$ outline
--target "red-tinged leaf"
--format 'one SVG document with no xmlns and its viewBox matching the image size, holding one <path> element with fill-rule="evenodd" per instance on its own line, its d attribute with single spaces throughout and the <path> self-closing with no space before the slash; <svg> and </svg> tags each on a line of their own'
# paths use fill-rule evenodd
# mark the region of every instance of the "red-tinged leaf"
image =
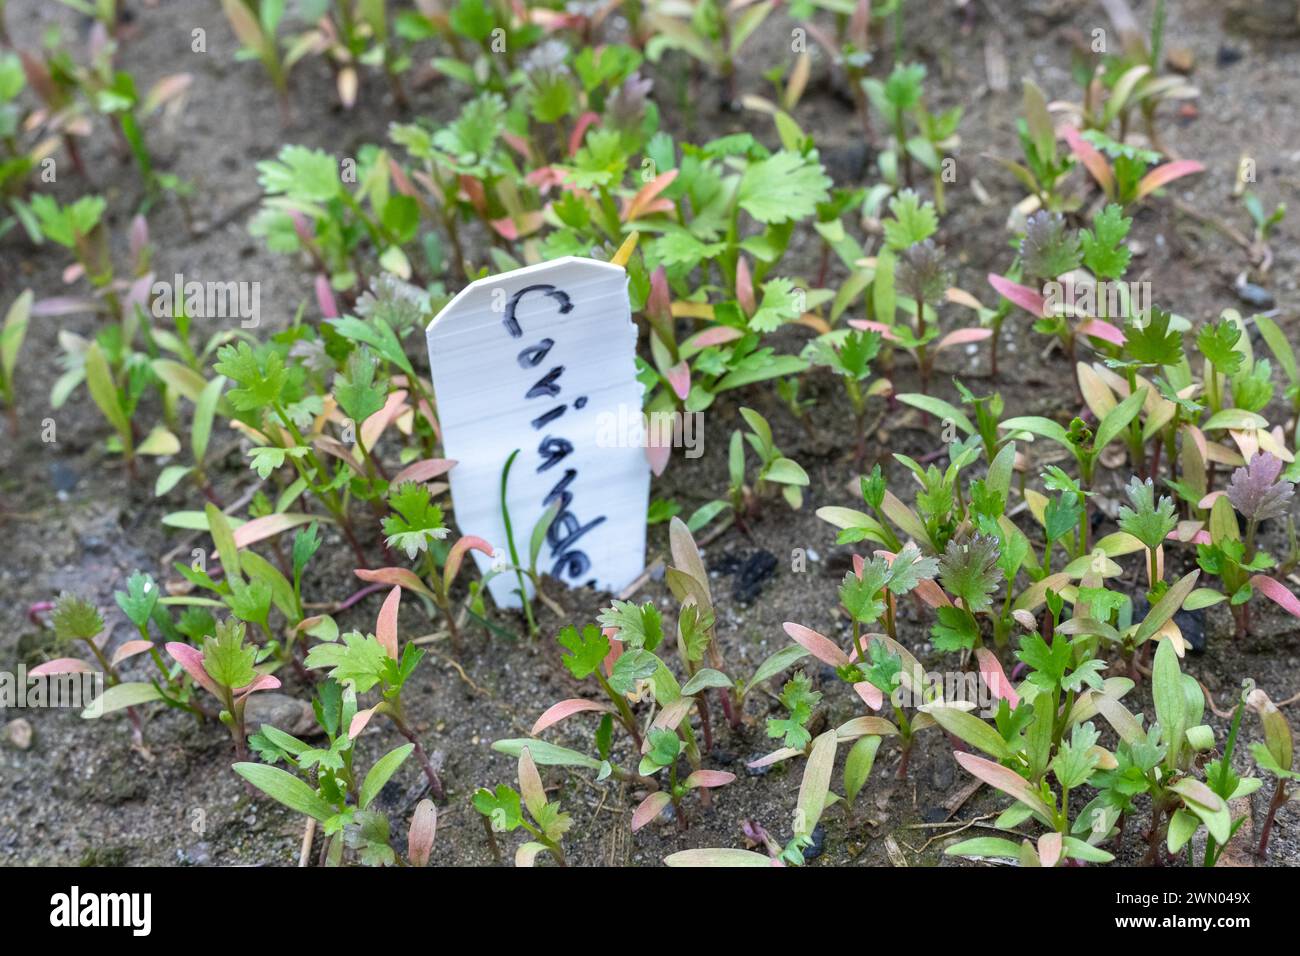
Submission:
<svg viewBox="0 0 1300 956">
<path fill-rule="evenodd" d="M 615 713 L 615 709 L 606 703 L 580 698 L 574 698 L 559 702 L 546 710 L 537 720 L 529 732 L 531 736 L 537 736 L 543 731 L 565 719 L 579 713 L 588 712 Z"/>
<path fill-rule="evenodd" d="M 631 823 L 631 830 L 635 832 L 654 820 L 671 802 L 671 795 L 662 791 L 657 791 L 648 795 L 634 811 Z"/>
<path fill-rule="evenodd" d="M 651 319 L 658 322 L 671 321 L 672 317 L 671 308 L 671 294 L 663 266 L 658 266 L 651 275 L 650 290 L 645 306 L 645 312 Z"/>
<path fill-rule="evenodd" d="M 355 569 L 354 574 L 360 579 L 368 582 L 401 587 L 434 599 L 434 594 L 423 582 L 419 577 L 409 570 L 404 568 L 389 567 L 378 569 Z"/>
<path fill-rule="evenodd" d="M 1051 811 L 1039 796 L 1030 789 L 1025 779 L 1013 771 L 989 760 L 968 752 L 955 752 L 954 756 L 961 766 L 978 779 L 1011 796 L 1032 809 L 1046 819 L 1050 820 L 1052 816 Z"/>
<path fill-rule="evenodd" d="M 563 185 L 566 179 L 566 174 L 563 169 L 552 166 L 546 166 L 530 171 L 525 178 L 525 182 L 537 188 L 543 196 L 551 189 Z"/>
<path fill-rule="evenodd" d="M 525 159 L 530 157 L 531 150 L 527 139 L 512 132 L 506 132 L 502 134 L 502 139 Z"/>
<path fill-rule="evenodd" d="M 883 692 L 877 687 L 869 682 L 863 681 L 852 685 L 853 689 L 867 706 L 870 710 L 879 710 L 883 705 L 884 699 Z M 856 647 L 849 652 L 848 659 L 851 663 L 857 662 L 859 658 Z M 861 570 L 856 573 L 861 577 Z"/>
<path fill-rule="evenodd" d="M 259 676 L 247 685 L 234 691 L 236 701 L 242 700 L 252 693 L 259 691 L 276 689 L 281 686 L 280 680 L 273 675 L 265 674 Z"/>
<path fill-rule="evenodd" d="M 975 652 L 978 661 L 980 673 L 985 683 L 997 699 L 1007 701 L 1010 707 L 1014 708 L 1019 706 L 1020 698 L 1004 671 L 996 656 L 986 648 L 978 648 Z"/>
<path fill-rule="evenodd" d="M 422 483 L 449 472 L 458 462 L 452 459 L 431 458 L 415 462 L 405 468 L 394 476 L 390 483 L 394 487 L 408 481 L 413 481 Z"/>
<path fill-rule="evenodd" d="M 853 685 L 853 689 L 868 707 L 872 710 L 879 710 L 883 705 L 884 700 L 882 691 L 873 684 L 866 682 L 860 682 Z"/>
<path fill-rule="evenodd" d="M 542 211 L 537 210 L 523 212 L 518 221 L 509 217 L 491 220 L 489 224 L 499 235 L 511 241 L 516 241 L 537 231 L 543 224 L 544 220 Z"/>
<path fill-rule="evenodd" d="M 1040 293 L 1028 287 L 1012 281 L 994 273 L 990 273 L 986 276 L 988 281 L 999 294 L 1021 308 L 1029 312 L 1036 318 L 1043 318 L 1046 313 L 1046 300 Z"/>
<path fill-rule="evenodd" d="M 683 402 L 689 395 L 691 384 L 690 366 L 687 361 L 683 360 L 676 365 L 669 369 L 666 376 L 673 391 Z"/>
<path fill-rule="evenodd" d="M 934 346 L 934 351 L 937 352 L 950 347 L 974 343 L 986 340 L 992 336 L 992 328 L 967 328 L 955 330 L 943 336 Z"/>
<path fill-rule="evenodd" d="M 394 187 L 403 195 L 418 199 L 418 194 L 414 186 L 399 163 L 393 157 L 389 157 L 388 164 L 389 172 L 393 180 Z"/>
<path fill-rule="evenodd" d="M 568 142 L 568 155 L 574 158 L 581 147 L 589 127 L 599 122 L 600 116 L 590 110 L 580 115 L 576 121 Z"/>
<path fill-rule="evenodd" d="M 479 536 L 466 535 L 457 540 L 448 553 L 444 569 L 444 587 L 449 590 L 457 575 L 466 553 L 471 550 L 476 550 L 490 557 L 495 553 L 491 544 Z"/>
<path fill-rule="evenodd" d="M 400 389 L 392 392 L 388 395 L 383 408 L 369 416 L 361 426 L 361 437 L 366 449 L 373 450 L 380 437 L 389 426 L 411 408 L 405 402 L 408 392 Z"/>
<path fill-rule="evenodd" d="M 528 748 L 524 747 L 521 751 L 518 760 L 518 777 L 522 799 L 529 812 L 535 819 L 543 813 L 547 802 L 544 787 L 535 763 Z"/>
<path fill-rule="evenodd" d="M 275 536 L 289 529 L 318 520 L 327 520 L 315 515 L 296 513 L 279 513 L 260 517 L 247 522 L 234 530 L 233 535 L 236 547 L 241 549 L 261 541 Z"/>
<path fill-rule="evenodd" d="M 519 238 L 519 231 L 513 219 L 507 217 L 489 221 L 491 228 L 504 238 L 511 241 L 517 241 Z"/>
<path fill-rule="evenodd" d="M 1089 319 L 1079 324 L 1076 329 L 1076 333 L 1101 339 L 1121 347 L 1125 345 L 1126 340 L 1122 331 L 1110 322 L 1098 319 Z"/>
<path fill-rule="evenodd" d="M 1275 579 L 1264 575 L 1256 574 L 1251 577 L 1249 582 L 1251 586 L 1261 592 L 1295 617 L 1300 618 L 1300 600 L 1284 585 Z"/>
<path fill-rule="evenodd" d="M 935 581 L 926 579 L 919 581 L 913 591 L 922 601 L 931 607 L 939 607 L 950 606 L 952 602 L 947 595 Z"/>
<path fill-rule="evenodd" d="M 646 457 L 653 473 L 657 477 L 663 474 L 670 460 L 672 449 L 670 445 L 658 445 L 653 442 L 648 442 L 645 448 Z"/>
<path fill-rule="evenodd" d="M 1202 163 L 1192 160 L 1180 160 L 1162 165 L 1147 173 L 1138 183 L 1136 194 L 1138 200 L 1173 181 L 1186 176 L 1203 172 L 1205 168 Z"/>
<path fill-rule="evenodd" d="M 155 83 L 146 96 L 140 109 L 141 115 L 148 115 L 156 109 L 182 94 L 192 85 L 194 75 L 187 73 L 167 75 Z"/>
<path fill-rule="evenodd" d="M 656 176 L 639 190 L 633 197 L 625 202 L 620 219 L 624 222 L 629 222 L 653 211 L 659 211 L 655 202 L 656 198 L 677 178 L 678 170 L 674 169 Z"/>
<path fill-rule="evenodd" d="M 408 830 L 408 858 L 411 864 L 418 867 L 427 866 L 435 839 L 437 826 L 437 808 L 430 799 L 425 798 L 418 803 L 410 822 Z"/>
<path fill-rule="evenodd" d="M 865 568 L 865 559 L 862 555 L 856 554 L 852 554 L 852 562 L 853 572 L 857 578 L 861 579 Z M 892 564 L 892 559 L 896 556 L 891 552 L 877 552 L 883 554 Z"/>
<path fill-rule="evenodd" d="M 760 769 L 800 755 L 804 752 L 795 748 L 782 748 L 760 758 L 747 762 L 746 766 L 752 769 Z"/>
<path fill-rule="evenodd" d="M 223 696 L 215 681 L 208 675 L 203 665 L 203 653 L 190 645 L 179 642 L 170 642 L 165 645 L 165 649 L 172 658 L 177 661 L 193 680 L 216 697 L 222 700 Z"/>
<path fill-rule="evenodd" d="M 757 311 L 757 306 L 752 277 L 746 257 L 742 255 L 737 260 L 736 283 L 736 290 L 737 300 L 747 316 L 751 316 Z"/>
<path fill-rule="evenodd" d="M 870 716 L 864 716 L 851 719 L 837 728 L 837 736 L 840 742 L 852 741 L 868 735 L 885 736 L 898 735 L 898 727 L 885 718 Z"/>
<path fill-rule="evenodd" d="M 1074 127 L 1066 125 L 1063 131 L 1068 144 L 1074 156 L 1088 171 L 1101 187 L 1108 198 L 1114 198 L 1115 186 L 1113 174 L 1109 164 L 1101 153 L 1083 138 Z"/>
<path fill-rule="evenodd" d="M 1057 832 L 1051 832 L 1040 835 L 1037 846 L 1039 859 L 1043 867 L 1049 868 L 1055 867 L 1061 858 L 1063 843 L 1062 833 Z"/>
<path fill-rule="evenodd" d="M 348 739 L 354 739 L 360 735 L 378 710 L 379 704 L 357 712 L 354 716 L 350 723 L 347 732 Z"/>
<path fill-rule="evenodd" d="M 100 305 L 96 301 L 67 296 L 57 296 L 36 301 L 31 307 L 30 315 L 34 317 L 57 317 L 85 313 L 94 313 L 100 311 Z"/>
<path fill-rule="evenodd" d="M 44 662 L 32 668 L 27 672 L 29 676 L 42 676 L 77 673 L 94 673 L 95 669 L 88 662 L 73 658 L 59 658 Z"/>
<path fill-rule="evenodd" d="M 121 645 L 113 654 L 110 663 L 115 666 L 122 661 L 148 651 L 154 647 L 152 641 L 140 639 L 128 641 Z"/>
<path fill-rule="evenodd" d="M 728 772 L 709 770 L 698 770 L 691 773 L 684 782 L 685 787 L 689 789 L 700 788 L 716 788 L 725 786 L 733 782 L 737 777 L 733 774 Z"/>
<path fill-rule="evenodd" d="M 848 324 L 852 327 L 861 330 L 878 332 L 885 340 L 893 342 L 899 341 L 899 338 L 891 325 L 871 320 L 858 320 L 850 320 Z"/>
<path fill-rule="evenodd" d="M 425 399 L 421 398 L 417 406 L 419 411 L 430 425 L 436 438 L 441 442 L 442 435 L 439 423 L 436 414 Z"/>
<path fill-rule="evenodd" d="M 622 642 L 617 639 L 618 629 L 611 627 L 602 628 L 602 634 L 609 639 L 610 650 L 603 662 L 604 669 L 606 676 L 610 676 L 617 661 L 622 655 L 624 650 Z"/>
<path fill-rule="evenodd" d="M 1204 530 L 1197 530 L 1188 535 L 1184 535 L 1178 528 L 1166 535 L 1166 540 L 1174 540 L 1183 543 L 1193 543 L 1199 545 L 1203 544 L 1208 545 L 1212 544 L 1212 539 L 1209 533 Z"/>
<path fill-rule="evenodd" d="M 689 337 L 682 343 L 681 350 L 687 353 L 696 353 L 710 347 L 725 344 L 736 340 L 742 337 L 744 333 L 739 329 L 729 326 L 716 326 L 704 330 Z"/>
<path fill-rule="evenodd" d="M 377 619 L 375 637 L 384 648 L 388 656 L 394 660 L 398 660 L 398 617 L 401 594 L 401 587 L 395 586 L 389 593 L 380 609 Z"/>
<path fill-rule="evenodd" d="M 314 288 L 316 299 L 322 318 L 337 318 L 340 314 L 328 277 L 323 274 L 318 274 L 315 279 Z"/>
<path fill-rule="evenodd" d="M 836 668 L 848 666 L 851 662 L 847 654 L 825 636 L 803 625 L 787 621 L 783 627 L 788 636 L 806 649 L 820 661 Z"/>
<path fill-rule="evenodd" d="M 694 697 L 688 696 L 680 698 L 672 703 L 665 706 L 654 719 L 652 727 L 657 730 L 676 730 L 681 723 L 685 719 L 695 702 Z M 643 741 L 643 752 L 649 752 L 649 739 Z"/>
<path fill-rule="evenodd" d="M 131 221 L 131 228 L 127 236 L 127 246 L 131 253 L 131 259 L 140 259 L 140 254 L 149 243 L 149 223 L 143 216 L 135 215 Z"/>
</svg>

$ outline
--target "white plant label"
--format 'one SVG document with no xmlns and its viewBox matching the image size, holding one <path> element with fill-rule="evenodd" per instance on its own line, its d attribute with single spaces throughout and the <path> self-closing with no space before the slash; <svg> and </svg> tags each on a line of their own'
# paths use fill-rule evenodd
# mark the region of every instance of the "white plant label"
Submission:
<svg viewBox="0 0 1300 956">
<path fill-rule="evenodd" d="M 521 564 L 527 564 L 532 531 L 553 501 L 561 505 L 538 556 L 538 569 L 569 585 L 619 591 L 643 571 L 650 472 L 643 445 L 642 386 L 635 376 L 636 328 L 631 319 L 626 270 L 613 264 L 570 256 L 473 282 L 456 296 L 427 326 L 427 343 L 445 455 L 458 462 L 449 475 L 456 524 L 461 533 L 482 536 L 507 558 L 509 553 L 500 497 L 501 473 L 511 453 L 520 450 L 509 475 L 507 499 L 514 540 Z M 498 606 L 519 607 L 518 577 L 509 572 L 492 577 L 487 587 Z M 471 552 L 485 575 L 494 562 L 485 555 Z"/>
</svg>

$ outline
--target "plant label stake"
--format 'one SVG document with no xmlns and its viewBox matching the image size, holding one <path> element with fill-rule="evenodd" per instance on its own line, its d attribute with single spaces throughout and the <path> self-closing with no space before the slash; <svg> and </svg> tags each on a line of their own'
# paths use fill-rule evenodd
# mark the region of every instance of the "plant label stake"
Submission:
<svg viewBox="0 0 1300 956">
<path fill-rule="evenodd" d="M 512 452 L 520 450 L 510 470 L 506 499 L 519 562 L 527 565 L 532 531 L 553 501 L 560 509 L 541 546 L 536 567 L 571 586 L 589 585 L 618 592 L 643 571 L 650 472 L 643 445 L 642 386 L 635 376 L 636 329 L 631 319 L 626 271 L 618 265 L 577 257 L 567 257 L 475 281 L 459 293 L 427 326 L 427 345 L 446 456 L 459 462 L 449 475 L 456 522 L 462 532 L 484 537 L 508 560 L 507 532 L 501 506 L 501 474 Z M 520 607 L 519 578 L 510 572 L 492 577 L 487 586 L 498 606 Z M 474 552 L 480 571 L 487 575 L 494 561 Z"/>
</svg>

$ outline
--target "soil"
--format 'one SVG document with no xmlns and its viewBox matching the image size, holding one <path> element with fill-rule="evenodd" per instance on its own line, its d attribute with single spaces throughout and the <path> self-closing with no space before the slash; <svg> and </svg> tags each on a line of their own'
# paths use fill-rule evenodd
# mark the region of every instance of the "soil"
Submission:
<svg viewBox="0 0 1300 956">
<path fill-rule="evenodd" d="M 158 275 L 260 281 L 267 326 L 283 325 L 311 295 L 311 276 L 295 262 L 269 253 L 245 228 L 259 193 L 254 164 L 292 141 L 351 156 L 365 143 L 383 143 L 388 122 L 421 115 L 447 119 L 461 101 L 438 85 L 416 91 L 407 110 L 395 107 L 382 84 L 370 78 L 350 113 L 335 107 L 327 68 L 309 57 L 295 74 L 292 119 L 283 129 L 272 89 L 257 64 L 233 61 L 235 42 L 217 5 L 203 0 L 129 3 L 135 15 L 122 59 L 142 88 L 178 69 L 195 74 L 186 107 L 146 131 L 160 167 L 193 185 L 192 222 L 174 201 L 150 212 Z M 169 711 L 149 714 L 146 755 L 132 748 L 125 718 L 86 721 L 69 711 L 9 709 L 0 722 L 25 717 L 35 731 L 28 750 L 0 743 L 0 864 L 293 865 L 299 852 L 304 818 L 247 791 L 229 769 L 233 751 L 225 729 Z M 199 538 L 161 525 L 164 513 L 197 506 L 180 490 L 155 500 L 152 462 L 135 482 L 104 448 L 105 425 L 83 391 L 52 412 L 47 391 L 60 372 L 58 332 L 94 333 L 92 315 L 34 321 L 20 360 L 18 429 L 0 439 L 0 660 L 7 669 L 49 657 L 48 634 L 29 621 L 27 608 L 69 589 L 94 601 L 103 610 L 115 644 L 133 636 L 111 596 L 134 568 L 171 578 L 167 554 L 186 555 Z M 675 461 L 653 491 L 691 510 L 726 487 L 725 446 L 744 403 L 770 418 L 780 446 L 814 477 L 801 511 L 771 501 L 746 533 L 733 527 L 705 548 L 719 611 L 718 633 L 728 670 L 743 676 L 785 643 L 785 620 L 842 635 L 835 590 L 851 554 L 814 510 L 858 501 L 844 399 L 837 382 L 813 373 L 807 422 L 796 421 L 770 388 L 753 388 L 708 410 L 704 457 Z M 1009 264 L 1006 212 L 1022 193 L 990 155 L 1013 156 L 1020 77 L 1033 77 L 1051 98 L 1078 95 L 1068 71 L 1070 44 L 1109 24 L 1098 4 L 1069 0 L 975 3 L 971 29 L 949 3 L 908 3 L 906 46 L 928 68 L 931 108 L 964 105 L 958 168 L 940 238 L 953 255 L 958 285 L 992 302 L 984 276 Z M 435 865 L 492 863 L 469 793 L 514 779 L 514 761 L 489 749 L 492 740 L 522 736 L 547 705 L 584 692 L 563 669 L 550 637 L 564 624 L 591 622 L 605 596 L 553 586 L 563 617 L 542 609 L 540 642 L 475 633 L 457 663 L 441 633 L 413 601 L 402 608 L 403 638 L 433 633 L 430 660 L 406 697 L 412 722 L 443 768 L 450 799 L 440 810 Z M 1200 94 L 1194 117 L 1166 107 L 1162 129 L 1172 152 L 1203 161 L 1208 171 L 1168 190 L 1200 213 L 1248 231 L 1249 219 L 1230 191 L 1240 156 L 1255 157 L 1262 203 L 1295 202 L 1300 168 L 1300 40 L 1228 29 L 1214 0 L 1170 2 L 1166 48 L 1190 50 Z M 752 774 L 744 761 L 775 748 L 761 720 L 774 704 L 774 685 L 746 700 L 749 725 L 739 734 L 721 729 L 706 765 L 738 774 L 705 808 L 688 800 L 688 829 L 666 821 L 629 833 L 636 789 L 582 772 L 543 771 L 575 825 L 565 843 L 573 865 L 656 865 L 666 854 L 690 847 L 743 846 L 742 820 L 754 821 L 787 839 L 802 762 Z M 920 735 L 907 780 L 894 781 L 898 752 L 888 741 L 856 806 L 827 811 L 821 865 L 954 864 L 941 853 L 953 829 L 935 822 L 987 823 L 1006 800 L 981 789 L 951 814 L 943 805 L 969 782 L 937 730 Z M 1161 198 L 1140 207 L 1132 234 L 1144 250 L 1129 278 L 1152 281 L 1157 302 L 1200 323 L 1240 304 L 1231 284 L 1249 265 L 1244 251 L 1221 231 Z M 1248 677 L 1279 701 L 1300 693 L 1300 628 L 1261 598 L 1253 607 L 1255 632 L 1236 642 L 1227 612 L 1215 607 L 1205 614 L 1206 651 L 1184 661 L 1223 709 Z M 1026 325 L 1012 320 L 1004 330 L 1002 378 L 989 382 L 986 350 L 944 356 L 934 390 L 952 400 L 951 375 L 1004 395 L 1008 414 L 1073 415 L 1078 409 L 1069 362 Z M 815 47 L 813 80 L 794 113 L 841 185 L 869 183 L 874 161 L 838 79 Z M 768 118 L 723 107 L 719 88 L 671 59 L 648 69 L 669 128 L 698 140 L 746 129 L 773 144 Z M 92 185 L 63 167 L 52 191 L 65 202 L 93 188 L 107 196 L 113 235 L 121 238 L 139 198 L 135 178 L 102 130 L 85 149 Z M 0 241 L 0 305 L 30 286 L 40 298 L 65 294 L 60 250 L 34 248 L 14 231 Z M 942 447 L 937 425 L 899 407 L 870 438 L 867 463 L 882 461 L 896 490 L 910 480 L 889 454 L 926 455 Z M 1272 292 L 1292 342 L 1300 342 L 1295 214 L 1274 233 L 1272 270 L 1252 279 Z M 767 94 L 763 71 L 788 58 L 792 24 L 779 10 L 754 37 L 740 65 L 739 90 Z M 338 600 L 357 588 L 350 551 L 335 537 L 317 557 L 303 592 L 322 602 Z M 84 25 L 60 4 L 10 0 L 7 20 L 17 45 L 31 45 L 52 20 L 84 36 Z M 421 794 L 422 777 L 409 762 L 379 798 L 399 834 Z M 1294 802 L 1278 813 L 1268 864 L 1300 863 L 1300 810 Z M 827 727 L 860 713 L 841 683 L 813 665 Z M 214 479 L 222 501 L 236 500 L 256 481 L 233 443 Z M 796 244 L 781 273 L 816 275 L 821 248 L 807 235 Z M 927 618 L 906 606 L 899 636 L 929 662 Z M 592 726 L 579 717 L 547 733 L 555 743 L 588 748 Z M 386 725 L 362 737 L 363 764 L 403 741 Z M 1004 52 L 1012 89 L 991 90 L 985 69 L 989 45 Z M 338 616 L 344 628 L 373 629 L 379 594 Z M 1137 862 L 1144 820 L 1132 821 L 1120 861 Z M 672 609 L 660 572 L 637 595 Z M 900 360 L 893 375 L 897 391 L 917 390 L 911 367 Z M 667 549 L 665 527 L 652 527 L 650 565 Z M 1149 691 L 1142 685 L 1129 697 L 1130 709 L 1150 711 Z M 1253 799 L 1253 820 L 1262 821 L 1272 779 Z M 786 330 L 780 347 L 798 349 L 808 330 Z M 207 54 L 190 53 L 194 29 L 206 30 Z M 887 70 L 892 39 L 876 39 L 878 63 Z M 497 611 L 498 624 L 521 633 L 519 619 Z M 1113 494 L 1124 476 L 1107 472 L 1101 487 Z M 1263 541 L 1277 553 L 1283 543 L 1275 527 Z M 1238 772 L 1251 768 L 1245 746 L 1238 746 Z M 1258 722 L 1248 718 L 1243 737 L 1258 740 Z M 41 440 L 48 418 L 58 440 Z M 1152 4 L 1134 5 L 1143 22 Z"/>
</svg>

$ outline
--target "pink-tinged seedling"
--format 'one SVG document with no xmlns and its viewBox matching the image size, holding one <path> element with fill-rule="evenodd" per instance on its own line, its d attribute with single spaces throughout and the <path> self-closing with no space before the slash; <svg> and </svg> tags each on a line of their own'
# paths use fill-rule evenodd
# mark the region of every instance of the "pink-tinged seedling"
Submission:
<svg viewBox="0 0 1300 956">
<path fill-rule="evenodd" d="M 388 593 L 379 612 L 374 633 L 367 636 L 355 631 L 343 635 L 336 641 L 323 641 L 313 646 L 306 656 L 305 664 L 308 669 L 327 669 L 328 676 L 361 695 L 377 687 L 382 698 L 379 703 L 358 711 L 345 728 L 346 737 L 357 738 L 375 715 L 385 715 L 409 742 L 422 769 L 434 799 L 441 801 L 445 797 L 443 785 L 417 735 L 406 717 L 401 698 L 402 689 L 423 658 L 425 651 L 408 642 L 399 652 L 398 619 L 402 588 L 399 583 Z"/>
<path fill-rule="evenodd" d="M 184 670 L 195 683 L 216 698 L 222 707 L 219 718 L 229 729 L 238 760 L 245 760 L 247 753 L 244 714 L 248 696 L 255 692 L 280 688 L 280 680 L 271 674 L 257 671 L 254 666 L 257 648 L 245 641 L 245 623 L 231 619 L 216 624 L 215 634 L 206 638 L 202 650 L 179 642 L 166 643 L 166 651 Z"/>
<path fill-rule="evenodd" d="M 363 777 L 355 766 L 354 736 L 348 731 L 357 721 L 356 691 L 328 678 L 318 684 L 312 710 L 325 742 L 318 747 L 266 723 L 248 741 L 263 762 L 237 762 L 233 767 L 237 774 L 271 798 L 319 824 L 325 838 L 319 854 L 320 865 L 337 866 L 350 859 L 369 866 L 388 866 L 400 863 L 390 839 L 390 817 L 372 807 L 375 801 L 417 746 L 409 742 L 382 755 Z M 420 800 L 409 823 L 407 838 L 407 864 L 414 866 L 427 866 L 436 830 L 437 812 L 431 800 Z M 316 828 L 309 823 L 303 853 L 304 864 Z M 284 770 L 274 765 L 282 762 L 291 770 Z"/>
<path fill-rule="evenodd" d="M 548 853 L 559 867 L 567 865 L 561 842 L 564 834 L 572 827 L 571 817 L 560 810 L 558 803 L 548 801 L 541 778 L 529 747 L 520 749 L 518 760 L 519 792 L 506 785 L 500 785 L 493 791 L 481 787 L 472 797 L 474 809 L 483 815 L 485 828 L 494 856 L 499 864 L 501 855 L 495 834 L 511 832 L 521 827 L 534 838 L 518 847 L 514 859 L 517 867 L 532 867 L 541 853 Z"/>
<path fill-rule="evenodd" d="M 1292 731 L 1283 713 L 1262 689 L 1255 688 L 1246 695 L 1246 704 L 1259 716 L 1265 739 L 1251 745 L 1250 749 L 1258 768 L 1272 774 L 1277 780 L 1260 833 L 1257 850 L 1258 856 L 1265 857 L 1277 812 L 1289 800 L 1294 800 L 1300 792 L 1300 773 L 1295 768 Z"/>
</svg>

